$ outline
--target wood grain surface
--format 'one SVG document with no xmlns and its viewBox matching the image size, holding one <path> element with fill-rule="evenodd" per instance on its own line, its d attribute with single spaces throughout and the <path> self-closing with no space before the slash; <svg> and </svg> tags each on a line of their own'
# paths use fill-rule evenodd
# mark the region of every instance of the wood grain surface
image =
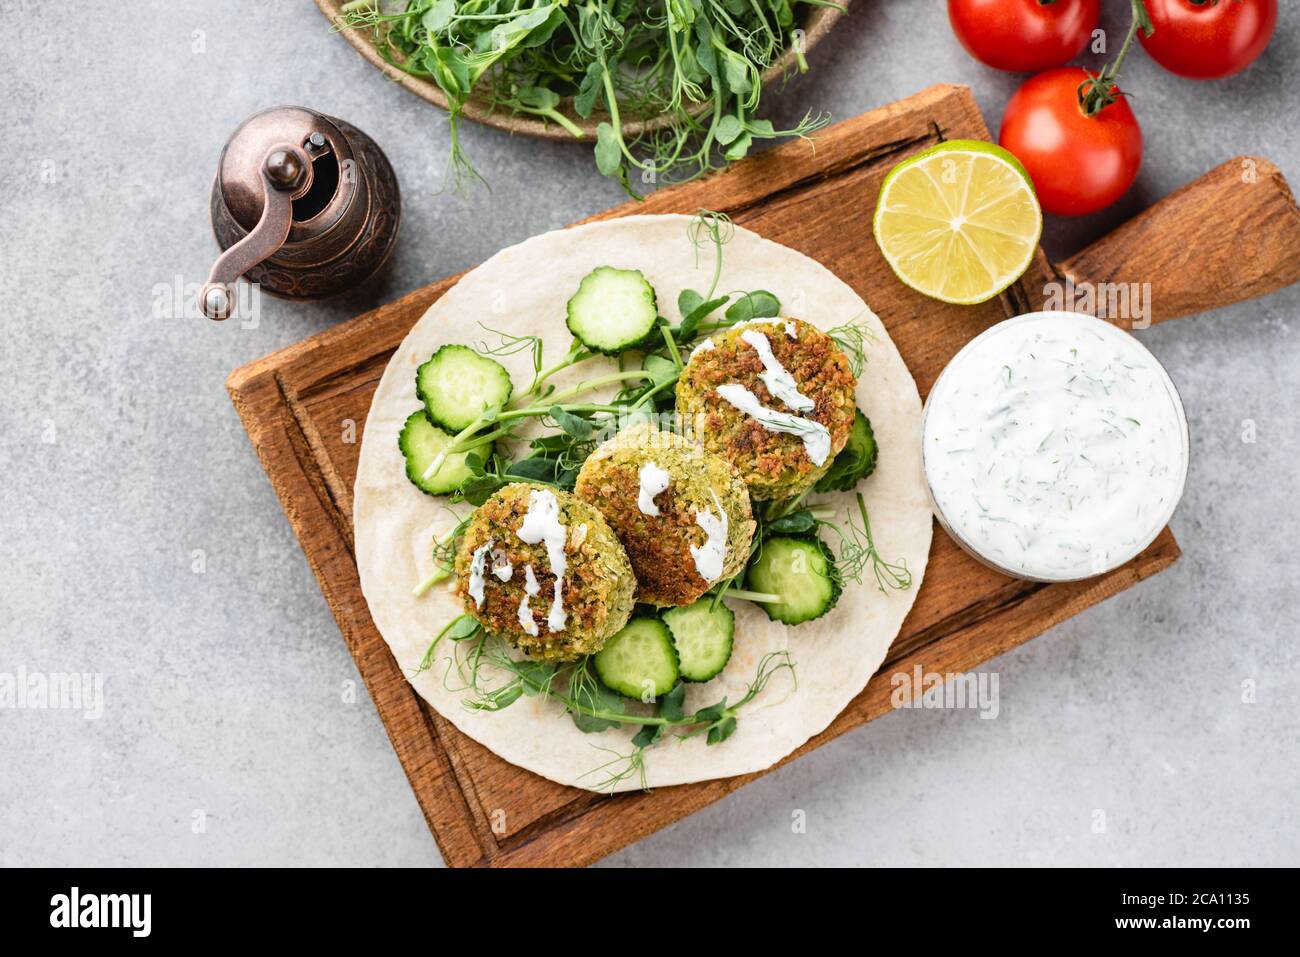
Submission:
<svg viewBox="0 0 1300 957">
<path fill-rule="evenodd" d="M 584 865 L 728 795 L 758 775 L 607 797 L 555 784 L 508 764 L 452 727 L 423 702 L 406 681 L 371 619 L 359 586 L 352 548 L 352 492 L 362 431 L 373 391 L 393 350 L 426 309 L 456 281 L 454 275 L 233 372 L 227 387 L 364 679 L 446 862 L 451 865 Z M 1295 279 L 1300 268 L 1300 219 L 1285 184 L 1267 161 L 1252 160 L 1259 175 L 1253 183 L 1240 181 L 1243 160 L 1235 160 L 1160 203 L 1056 271 L 1040 252 L 1027 274 L 997 299 L 976 307 L 949 306 L 917 295 L 895 280 L 871 239 L 870 220 L 881 178 L 900 159 L 945 139 L 989 137 L 973 99 L 966 87 L 935 86 L 904 100 L 837 124 L 809 143 L 793 143 L 765 152 L 707 179 L 660 191 L 592 218 L 605 219 L 637 213 L 693 212 L 702 207 L 729 213 L 737 223 L 816 258 L 854 288 L 878 312 L 925 395 L 948 358 L 989 324 L 1040 306 L 1052 285 L 1064 279 L 1153 282 L 1156 319 L 1166 319 L 1270 291 Z M 937 528 L 924 584 L 881 670 L 832 725 L 785 760 L 790 760 L 890 710 L 890 676 L 899 671 L 954 672 L 969 670 L 1174 563 L 1180 552 L 1168 528 L 1130 564 L 1105 576 L 1080 583 L 1045 585 L 1008 579 L 972 560 Z M 1224 219 L 1252 228 L 1224 238 Z M 1215 264 L 1213 269 L 1188 267 L 1196 261 Z"/>
</svg>

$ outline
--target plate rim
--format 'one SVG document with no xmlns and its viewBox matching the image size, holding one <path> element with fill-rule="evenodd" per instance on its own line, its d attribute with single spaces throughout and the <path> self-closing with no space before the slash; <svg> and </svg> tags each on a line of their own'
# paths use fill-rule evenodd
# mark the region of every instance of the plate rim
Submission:
<svg viewBox="0 0 1300 957">
<path fill-rule="evenodd" d="M 444 110 L 450 109 L 447 97 L 434 81 L 408 74 L 385 60 L 363 30 L 336 29 L 335 24 L 345 0 L 314 0 L 316 6 L 329 22 L 330 26 L 369 63 L 391 80 L 422 99 Z M 578 139 L 560 126 L 535 117 L 496 111 L 479 98 L 471 96 L 462 112 L 463 116 L 475 122 L 511 133 L 517 133 L 541 139 L 571 141 Z M 814 6 L 809 9 L 803 51 L 806 56 L 846 13 L 852 0 L 839 0 L 843 10 L 834 7 Z M 582 141 L 594 140 L 597 125 L 608 117 L 603 110 L 584 118 L 574 113 L 566 102 L 560 109 L 583 133 Z M 653 118 L 628 120 L 623 123 L 623 132 L 629 136 L 635 136 L 665 128 L 668 124 L 667 114 L 661 114 Z M 762 75 L 763 86 L 768 85 L 795 67 L 796 61 L 793 49 L 787 49 Z M 698 106 L 701 111 L 708 106 L 706 101 Z"/>
</svg>

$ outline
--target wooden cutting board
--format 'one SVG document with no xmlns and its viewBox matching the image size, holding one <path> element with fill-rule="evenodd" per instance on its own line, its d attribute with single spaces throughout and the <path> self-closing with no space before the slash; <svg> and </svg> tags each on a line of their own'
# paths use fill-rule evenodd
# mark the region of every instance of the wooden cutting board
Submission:
<svg viewBox="0 0 1300 957">
<path fill-rule="evenodd" d="M 895 162 L 945 139 L 989 137 L 975 102 L 965 87 L 935 86 L 904 100 L 841 123 L 817 135 L 816 148 L 798 141 L 763 153 L 704 180 L 657 192 L 642 203 L 628 203 L 593 218 L 605 219 L 637 213 L 691 213 L 702 207 L 728 213 L 737 223 L 816 258 L 853 287 L 880 316 L 925 395 L 949 357 L 991 323 L 1041 306 L 1046 284 L 1063 280 L 1150 283 L 1155 322 L 1270 292 L 1300 278 L 1300 218 L 1283 177 L 1266 160 L 1235 159 L 1184 188 L 1074 258 L 1054 268 L 1040 252 L 1028 273 L 999 298 L 977 307 L 953 307 L 924 298 L 897 282 L 875 247 L 869 225 L 880 182 Z M 451 865 L 584 865 L 660 829 L 743 786 L 756 775 L 609 797 L 558 785 L 516 768 L 460 733 L 417 697 L 377 632 L 360 590 L 353 553 L 352 490 L 368 404 L 387 361 L 410 327 L 459 277 L 450 277 L 234 371 L 227 387 L 366 683 L 446 862 Z M 1080 583 L 1045 585 L 1007 579 L 972 560 L 937 528 L 925 578 L 913 608 L 879 672 L 833 724 L 785 760 L 790 760 L 890 710 L 890 676 L 898 671 L 955 672 L 970 670 L 1086 608 L 1171 565 L 1180 552 L 1167 528 L 1141 556 L 1109 575 Z"/>
</svg>

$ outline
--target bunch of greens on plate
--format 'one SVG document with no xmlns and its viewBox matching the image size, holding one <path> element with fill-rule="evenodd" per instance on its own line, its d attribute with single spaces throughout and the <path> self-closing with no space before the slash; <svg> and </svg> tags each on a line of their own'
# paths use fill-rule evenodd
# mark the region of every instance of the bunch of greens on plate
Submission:
<svg viewBox="0 0 1300 957">
<path fill-rule="evenodd" d="M 755 140 L 807 135 L 826 123 L 828 116 L 808 114 L 792 129 L 778 131 L 769 120 L 756 118 L 764 72 L 792 46 L 800 72 L 807 70 L 794 6 L 838 6 L 825 0 L 546 0 L 410 0 L 401 11 L 391 12 L 377 0 L 354 0 L 342 7 L 346 27 L 371 29 L 378 50 L 391 64 L 412 75 L 432 79 L 445 94 L 450 106 L 451 151 L 449 160 L 457 178 L 477 175 L 458 138 L 458 122 L 471 94 L 495 110 L 540 117 L 581 138 L 584 134 L 560 108 L 563 103 L 582 119 L 601 114 L 595 145 L 596 163 L 603 174 L 618 178 L 633 196 L 632 178 L 649 183 L 685 180 L 745 156 Z M 631 138 L 624 133 L 623 120 L 664 117 L 661 128 Z"/>
</svg>

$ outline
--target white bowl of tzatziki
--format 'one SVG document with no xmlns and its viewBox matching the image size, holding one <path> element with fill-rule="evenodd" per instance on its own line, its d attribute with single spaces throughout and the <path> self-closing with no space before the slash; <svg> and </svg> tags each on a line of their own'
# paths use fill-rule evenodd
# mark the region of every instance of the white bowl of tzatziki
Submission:
<svg viewBox="0 0 1300 957">
<path fill-rule="evenodd" d="M 1189 433 L 1183 405 L 1171 378 L 1149 350 L 1128 332 L 1092 316 L 1063 312 L 1032 313 L 996 324 L 968 343 L 946 366 L 926 399 L 922 429 L 924 470 L 934 511 L 943 528 L 974 557 L 1009 575 L 1035 581 L 1069 581 L 1091 577 L 1118 568 L 1146 548 L 1171 518 L 1184 489 L 1189 457 Z"/>
</svg>

